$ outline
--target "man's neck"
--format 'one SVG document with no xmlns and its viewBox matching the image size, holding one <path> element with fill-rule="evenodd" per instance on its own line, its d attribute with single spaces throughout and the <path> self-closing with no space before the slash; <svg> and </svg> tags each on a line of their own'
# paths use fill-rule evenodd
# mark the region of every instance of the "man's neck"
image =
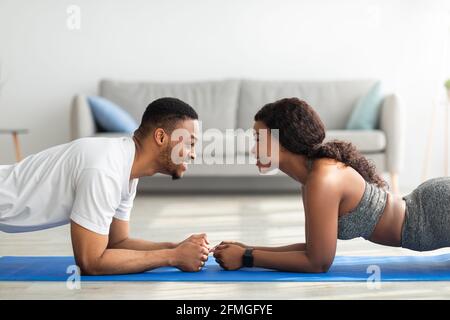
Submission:
<svg viewBox="0 0 450 320">
<path fill-rule="evenodd" d="M 150 145 L 144 143 L 134 136 L 133 135 L 133 139 L 135 146 L 135 155 L 130 176 L 130 180 L 146 176 L 151 176 L 158 172 L 159 166 L 158 157 L 157 159 L 158 152 Z"/>
</svg>

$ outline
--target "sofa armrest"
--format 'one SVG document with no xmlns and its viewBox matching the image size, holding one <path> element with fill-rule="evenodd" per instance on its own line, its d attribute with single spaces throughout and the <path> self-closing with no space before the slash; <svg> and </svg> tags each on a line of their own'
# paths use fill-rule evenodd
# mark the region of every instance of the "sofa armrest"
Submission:
<svg viewBox="0 0 450 320">
<path fill-rule="evenodd" d="M 92 136 L 97 132 L 96 127 L 93 115 L 89 106 L 86 96 L 82 95 L 77 95 L 72 99 L 70 122 L 71 130 L 71 141 L 79 138 Z"/>
<path fill-rule="evenodd" d="M 380 124 L 380 129 L 384 131 L 386 136 L 386 169 L 391 173 L 399 173 L 402 168 L 403 163 L 404 145 L 404 141 L 405 137 L 404 132 L 404 115 L 402 110 L 401 101 L 397 95 L 392 94 L 385 97 L 381 107 Z"/>
</svg>

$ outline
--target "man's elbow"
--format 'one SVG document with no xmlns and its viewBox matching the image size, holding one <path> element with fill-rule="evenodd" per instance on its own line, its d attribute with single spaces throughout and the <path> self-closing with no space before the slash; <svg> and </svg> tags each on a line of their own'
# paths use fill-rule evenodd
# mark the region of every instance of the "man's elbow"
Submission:
<svg viewBox="0 0 450 320">
<path fill-rule="evenodd" d="M 80 269 L 82 275 L 87 275 L 91 276 L 100 275 L 102 274 L 102 271 L 96 259 L 77 259 L 77 264 Z"/>
<path fill-rule="evenodd" d="M 107 246 L 107 249 L 121 249 L 123 248 L 122 244 L 127 240 L 128 240 L 128 238 L 124 238 L 119 240 L 115 239 L 109 239 Z"/>
</svg>

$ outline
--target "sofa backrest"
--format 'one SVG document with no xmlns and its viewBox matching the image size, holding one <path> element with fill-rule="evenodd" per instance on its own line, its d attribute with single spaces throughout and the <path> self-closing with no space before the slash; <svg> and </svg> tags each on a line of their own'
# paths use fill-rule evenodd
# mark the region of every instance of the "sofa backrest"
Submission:
<svg viewBox="0 0 450 320">
<path fill-rule="evenodd" d="M 232 80 L 176 83 L 152 82 L 131 82 L 107 80 L 101 80 L 99 94 L 104 97 L 118 104 L 130 113 L 139 123 L 146 106 L 155 99 L 168 96 L 178 98 L 193 106 L 202 121 L 202 129 L 216 128 L 221 130 L 236 128 L 248 129 L 252 127 L 255 113 L 265 104 L 286 97 L 297 97 L 306 101 L 319 113 L 328 130 L 337 130 L 344 129 L 355 104 L 360 97 L 365 95 L 377 80 L 311 81 L 280 81 Z"/>
<path fill-rule="evenodd" d="M 328 81 L 265 81 L 243 80 L 241 83 L 241 89 L 237 119 L 237 126 L 240 128 L 250 128 L 253 124 L 253 119 L 256 112 L 264 105 L 282 98 L 293 97 L 297 97 L 309 103 L 318 113 L 322 119 L 327 129 L 332 130 L 344 129 L 355 104 L 360 97 L 365 95 L 377 80 Z"/>
<path fill-rule="evenodd" d="M 130 82 L 106 80 L 100 82 L 99 94 L 121 106 L 135 118 L 139 124 L 143 113 L 148 104 L 154 100 L 163 97 L 173 97 L 181 99 L 194 107 L 202 121 L 202 129 L 216 128 L 222 130 L 230 128 L 235 128 L 237 124 L 236 114 L 237 114 L 239 91 L 239 80 L 233 80 L 178 83 L 150 82 Z"/>
</svg>

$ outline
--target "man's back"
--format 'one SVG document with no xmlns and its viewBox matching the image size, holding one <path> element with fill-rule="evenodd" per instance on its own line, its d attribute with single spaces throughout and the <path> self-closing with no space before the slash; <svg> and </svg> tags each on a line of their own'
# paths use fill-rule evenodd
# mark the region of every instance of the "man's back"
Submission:
<svg viewBox="0 0 450 320">
<path fill-rule="evenodd" d="M 81 183 L 98 176 L 101 181 L 106 181 L 105 188 L 112 185 L 116 192 L 111 192 L 114 197 L 111 201 L 111 210 L 115 210 L 120 203 L 121 199 L 122 188 L 128 180 L 134 155 L 134 143 L 131 138 L 124 137 L 122 138 L 87 138 L 79 139 L 69 143 L 53 147 L 28 157 L 16 164 L 7 166 L 0 166 L 0 231 L 11 232 L 23 232 L 44 229 L 68 223 L 73 209 L 77 193 Z M 110 190 L 99 190 L 99 192 L 107 192 Z M 87 215 L 93 213 L 82 213 Z M 87 175 L 87 179 L 82 177 Z"/>
</svg>

